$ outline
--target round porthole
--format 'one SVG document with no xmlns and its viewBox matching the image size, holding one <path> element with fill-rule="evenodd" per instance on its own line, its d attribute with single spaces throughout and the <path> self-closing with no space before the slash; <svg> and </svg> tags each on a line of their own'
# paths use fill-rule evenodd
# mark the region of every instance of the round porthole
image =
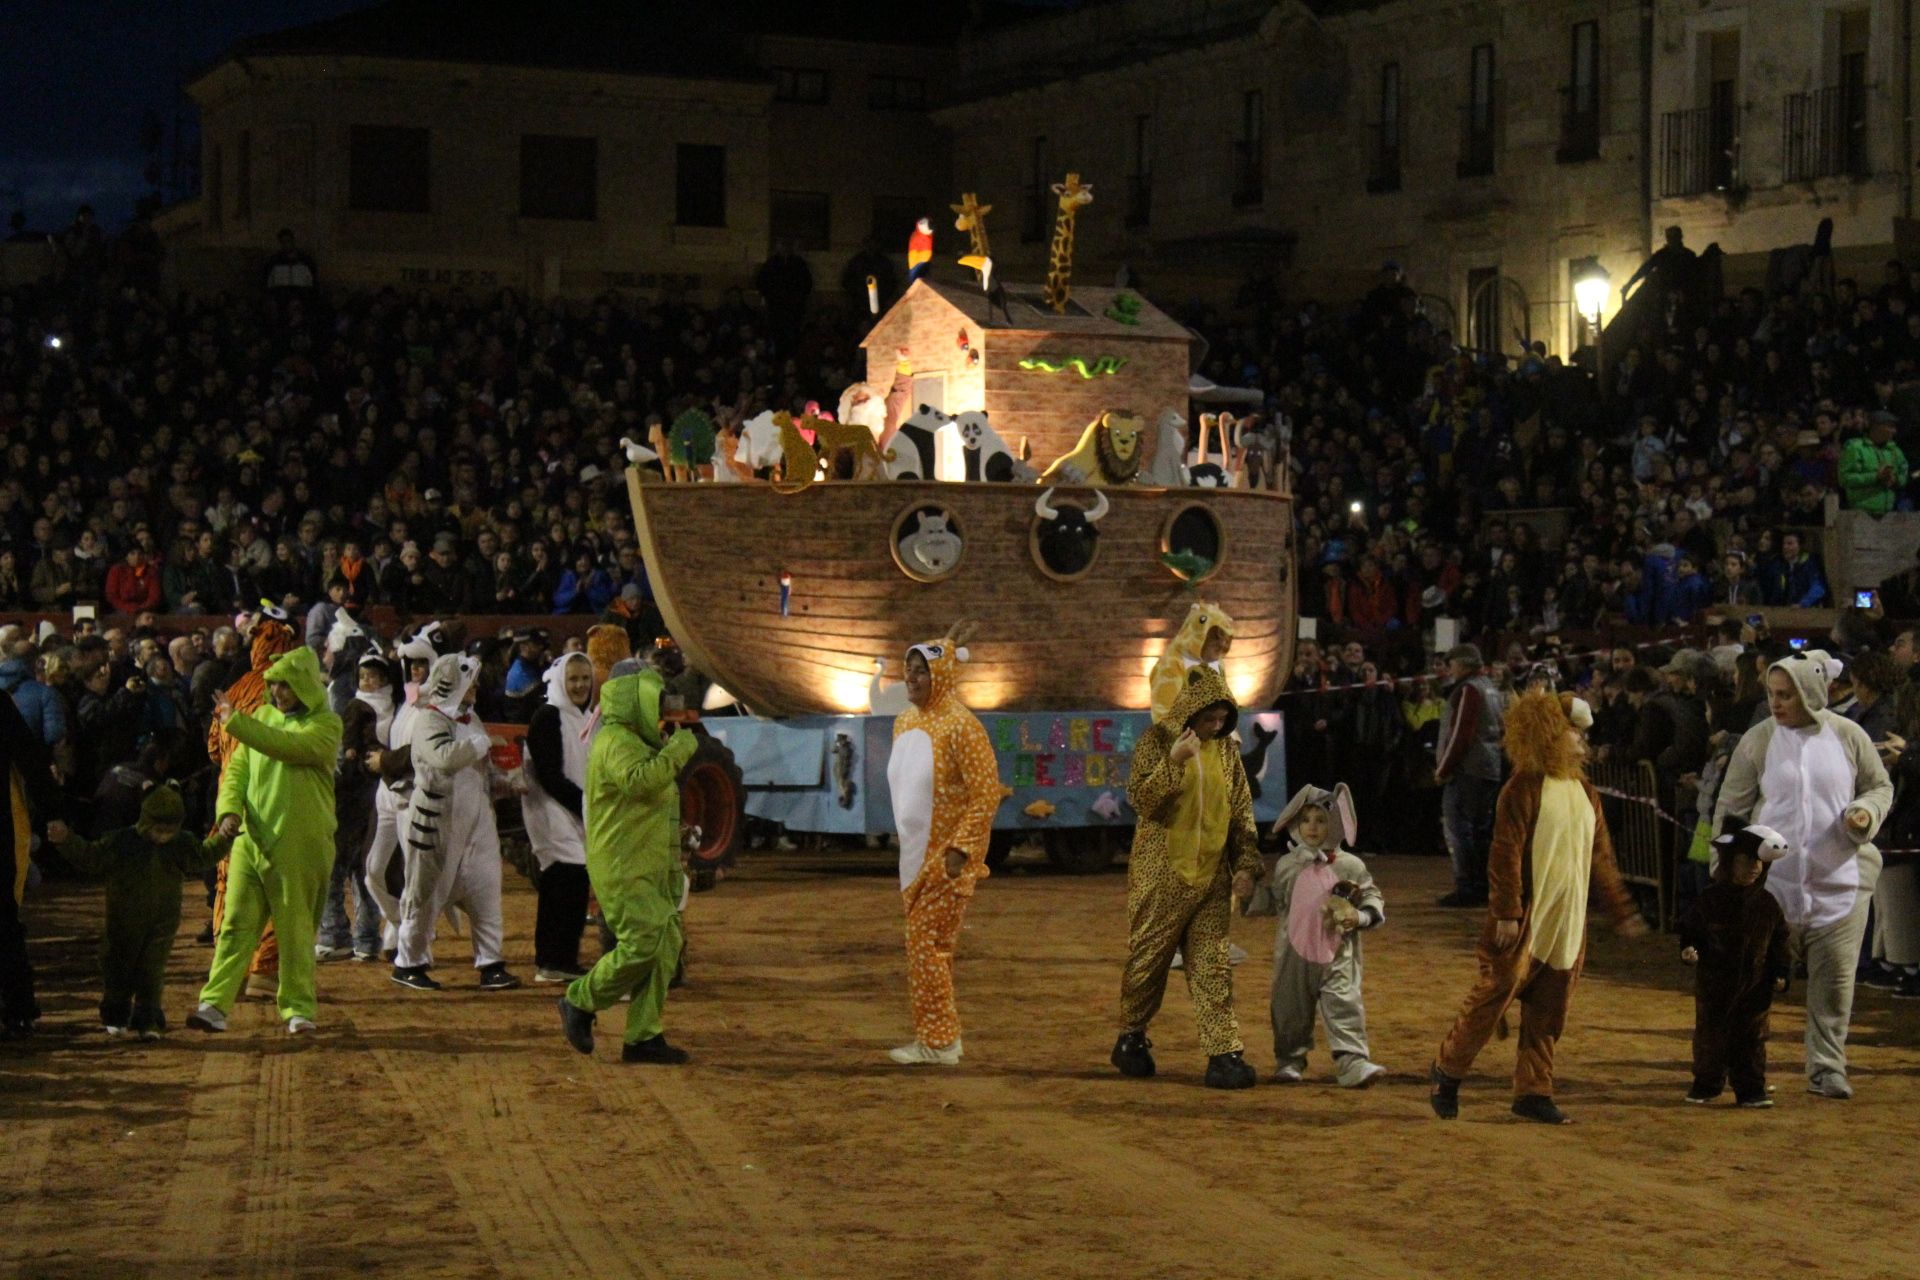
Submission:
<svg viewBox="0 0 1920 1280">
<path fill-rule="evenodd" d="M 1159 543 L 1160 559 L 1175 576 L 1188 583 L 1202 582 L 1218 571 L 1226 554 L 1226 534 L 1214 512 L 1205 503 L 1191 503 L 1174 512 L 1163 527 Z"/>
<path fill-rule="evenodd" d="M 1110 501 L 1104 493 L 1096 489 L 1090 504 L 1076 498 L 1072 500 L 1058 497 L 1054 488 L 1048 488 L 1036 500 L 1034 518 L 1030 527 L 1030 552 L 1037 568 L 1047 577 L 1062 582 L 1076 581 L 1091 572 L 1097 560 L 1100 540 L 1099 525 L 1110 509 Z"/>
<path fill-rule="evenodd" d="M 895 517 L 889 545 L 896 565 L 904 574 L 917 581 L 928 583 L 941 581 L 956 572 L 965 552 L 963 533 L 949 509 L 940 504 L 923 502 L 908 506 Z"/>
</svg>

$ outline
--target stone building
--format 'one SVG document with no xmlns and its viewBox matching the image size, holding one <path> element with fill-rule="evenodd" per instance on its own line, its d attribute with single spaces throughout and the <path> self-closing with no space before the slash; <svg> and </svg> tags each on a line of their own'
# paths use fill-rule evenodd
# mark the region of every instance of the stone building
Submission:
<svg viewBox="0 0 1920 1280">
<path fill-rule="evenodd" d="M 949 166 L 939 131 L 926 114 L 930 94 L 941 92 L 959 19 L 904 27 L 872 0 L 831 0 L 803 7 L 758 0 L 639 6 L 587 0 L 556 14 L 532 5 L 468 5 L 455 22 L 427 0 L 396 1 L 243 43 L 188 84 L 202 123 L 202 194 L 165 214 L 159 225 L 182 283 L 233 284 L 253 278 L 284 226 L 316 257 L 324 280 L 359 285 L 498 287 L 587 296 L 607 287 L 681 284 L 708 291 L 747 282 L 778 239 L 810 255 L 818 289 L 832 289 L 841 263 L 871 235 L 901 246 L 925 201 L 945 194 Z"/>
<path fill-rule="evenodd" d="M 1764 279 L 1765 254 L 1774 247 L 1811 241 L 1819 218 L 1832 217 L 1837 270 L 1859 274 L 1864 285 L 1878 283 L 1881 262 L 1895 251 L 1897 222 L 1913 217 L 1913 78 L 1910 4 L 1895 0 L 1705 0 L 1658 5 L 1652 44 L 1651 129 L 1656 161 L 1651 222 L 1655 229 L 1677 224 L 1695 249 L 1717 242 L 1726 254 L 1730 285 Z"/>
<path fill-rule="evenodd" d="M 1190 289 L 1228 299 L 1252 268 L 1264 267 L 1307 292 L 1356 297 L 1390 260 L 1471 345 L 1513 350 L 1516 332 L 1566 351 L 1577 341 L 1570 277 L 1595 258 L 1619 281 L 1646 249 L 1641 5 L 1630 0 L 1392 0 L 1386 3 L 1219 0 L 1175 6 L 1143 0 L 1120 0 L 968 41 L 966 99 L 936 112 L 953 139 L 957 183 L 1000 198 L 1018 192 L 1028 216 L 1018 270 L 1034 271 L 1045 245 L 1031 218 L 1048 176 L 1075 168 L 1095 184 L 1095 203 L 1079 215 L 1078 270 L 1095 279 L 1125 263 L 1149 290 Z"/>
</svg>

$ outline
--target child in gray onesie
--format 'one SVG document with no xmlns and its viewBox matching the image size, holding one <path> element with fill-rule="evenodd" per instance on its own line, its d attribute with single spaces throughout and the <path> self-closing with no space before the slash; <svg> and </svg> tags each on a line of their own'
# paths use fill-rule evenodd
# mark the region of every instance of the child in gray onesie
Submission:
<svg viewBox="0 0 1920 1280">
<path fill-rule="evenodd" d="M 1341 846 L 1354 841 L 1356 824 L 1350 792 L 1343 782 L 1330 792 L 1310 785 L 1299 789 L 1276 821 L 1273 833 L 1285 831 L 1292 844 L 1244 906 L 1244 914 L 1276 914 L 1279 918 L 1271 999 L 1276 1062 L 1273 1083 L 1297 1083 L 1303 1080 L 1316 1012 L 1325 1023 L 1337 1081 L 1345 1088 L 1365 1088 L 1387 1073 L 1370 1060 L 1361 995 L 1362 962 L 1360 933 L 1384 921 L 1384 899 L 1361 859 Z"/>
</svg>

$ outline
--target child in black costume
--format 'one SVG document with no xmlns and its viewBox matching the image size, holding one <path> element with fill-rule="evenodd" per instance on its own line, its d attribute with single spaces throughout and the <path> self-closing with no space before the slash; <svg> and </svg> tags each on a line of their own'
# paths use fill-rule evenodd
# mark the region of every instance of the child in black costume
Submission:
<svg viewBox="0 0 1920 1280">
<path fill-rule="evenodd" d="M 1769 827 L 1750 826 L 1714 839 L 1716 859 L 1712 882 L 1678 924 L 1684 962 L 1697 965 L 1695 1030 L 1693 1040 L 1693 1084 L 1685 1100 L 1704 1105 L 1720 1095 L 1730 1078 L 1739 1107 L 1771 1108 L 1765 1078 L 1769 1013 L 1774 993 L 1786 990 L 1791 969 L 1786 921 L 1776 900 L 1765 888 L 1766 865 L 1790 852 L 1783 838 Z"/>
</svg>

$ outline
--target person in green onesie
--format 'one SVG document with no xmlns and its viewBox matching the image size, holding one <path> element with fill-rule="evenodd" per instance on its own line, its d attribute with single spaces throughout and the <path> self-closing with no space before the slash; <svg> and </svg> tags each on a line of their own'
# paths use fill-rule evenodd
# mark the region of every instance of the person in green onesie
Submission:
<svg viewBox="0 0 1920 1280">
<path fill-rule="evenodd" d="M 609 680 L 601 690 L 601 722 L 590 748 L 584 791 L 587 869 L 606 922 L 618 942 L 586 975 L 574 981 L 558 1002 L 563 1029 L 570 1044 L 582 1054 L 592 1054 L 594 1015 L 631 994 L 622 1057 L 626 1062 L 676 1064 L 687 1061 L 686 1051 L 669 1045 L 663 1034 L 662 1010 L 683 940 L 678 911 L 684 877 L 679 854 L 680 806 L 676 775 L 699 746 L 694 734 L 682 730 L 663 737 L 660 716 L 662 678 L 650 669 Z"/>
<path fill-rule="evenodd" d="M 166 967 L 181 919 L 183 877 L 211 870 L 226 855 L 230 840 L 219 833 L 204 842 L 182 831 L 186 808 L 178 788 L 168 784 L 152 787 L 142 799 L 138 822 L 89 841 L 75 836 L 61 824 L 50 824 L 49 836 L 64 835 L 57 843 L 61 855 L 78 869 L 105 877 L 106 918 L 101 955 L 103 991 L 99 1013 L 108 1037 L 119 1038 L 136 1033 L 142 1041 L 158 1040 L 167 1027 L 162 1004 Z"/>
<path fill-rule="evenodd" d="M 218 831 L 233 838 L 226 907 L 206 985 L 187 1024 L 203 1031 L 222 1032 L 266 920 L 271 919 L 282 946 L 276 1008 L 291 1035 L 315 1030 L 314 941 L 332 866 L 335 823 L 334 770 L 343 734 L 342 719 L 330 710 L 317 655 L 303 645 L 275 660 L 266 670 L 267 703 L 249 715 L 239 715 L 223 694 L 217 697 L 214 711 L 237 744 L 222 776 L 216 809 Z"/>
</svg>

